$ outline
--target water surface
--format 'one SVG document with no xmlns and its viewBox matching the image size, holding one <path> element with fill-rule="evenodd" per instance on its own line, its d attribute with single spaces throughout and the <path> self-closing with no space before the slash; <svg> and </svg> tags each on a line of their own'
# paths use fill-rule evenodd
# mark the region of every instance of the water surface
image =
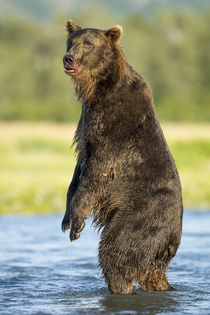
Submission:
<svg viewBox="0 0 210 315">
<path fill-rule="evenodd" d="M 32 314 L 36 315 L 47 314 L 150 314 L 194 314 L 205 315 L 210 314 L 210 212 L 192 211 L 187 211 L 184 215 L 183 236 L 181 245 L 177 254 L 170 265 L 168 273 L 169 282 L 176 288 L 176 292 L 145 292 L 138 288 L 135 295 L 125 295 L 114 296 L 110 295 L 98 268 L 97 254 L 98 234 L 88 223 L 80 238 L 73 245 L 69 242 L 67 233 L 63 234 L 60 230 L 62 215 L 46 216 L 0 216 L 0 314 L 4 315 L 11 314 Z"/>
</svg>

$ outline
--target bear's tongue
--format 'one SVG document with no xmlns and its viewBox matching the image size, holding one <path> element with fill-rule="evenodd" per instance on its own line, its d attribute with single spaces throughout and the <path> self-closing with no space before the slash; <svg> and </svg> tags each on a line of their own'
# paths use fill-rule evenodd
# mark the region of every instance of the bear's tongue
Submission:
<svg viewBox="0 0 210 315">
<path fill-rule="evenodd" d="M 64 72 L 69 75 L 78 73 L 78 71 L 77 67 L 73 66 L 65 65 L 64 68 Z"/>
</svg>

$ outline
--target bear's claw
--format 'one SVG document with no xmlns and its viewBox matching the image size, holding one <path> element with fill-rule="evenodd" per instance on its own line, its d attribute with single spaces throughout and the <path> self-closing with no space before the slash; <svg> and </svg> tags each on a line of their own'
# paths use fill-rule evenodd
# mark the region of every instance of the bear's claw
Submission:
<svg viewBox="0 0 210 315">
<path fill-rule="evenodd" d="M 62 220 L 61 228 L 63 232 L 64 232 L 69 229 L 71 229 L 71 227 L 72 225 L 70 220 L 64 217 L 63 222 Z"/>
<path fill-rule="evenodd" d="M 83 221 L 79 226 L 77 221 L 77 224 L 73 224 L 73 225 L 70 232 L 70 241 L 72 241 L 77 240 L 80 236 L 81 231 L 83 230 L 85 226 L 85 222 Z"/>
</svg>

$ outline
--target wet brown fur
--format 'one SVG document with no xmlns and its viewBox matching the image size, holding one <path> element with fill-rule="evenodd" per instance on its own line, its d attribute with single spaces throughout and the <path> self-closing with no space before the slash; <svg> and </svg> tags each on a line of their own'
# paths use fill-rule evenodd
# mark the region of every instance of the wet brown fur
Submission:
<svg viewBox="0 0 210 315">
<path fill-rule="evenodd" d="M 100 66 L 99 66 L 95 69 L 91 70 L 89 69 L 85 69 L 82 73 L 75 77 L 73 79 L 75 85 L 76 93 L 78 97 L 78 99 L 84 102 L 89 103 L 95 96 L 95 92 L 97 85 L 98 80 L 100 76 L 100 73 L 103 72 L 103 65 L 102 65 Z M 114 45 L 113 43 L 113 49 L 115 49 L 117 58 L 116 62 L 118 66 L 119 76 L 122 77 L 124 73 L 124 59 L 120 50 L 115 43 Z"/>
<path fill-rule="evenodd" d="M 114 27 L 107 31 L 95 29 L 82 29 L 69 20 L 67 26 L 68 33 L 67 52 L 74 55 L 83 68 L 73 79 L 78 97 L 83 102 L 81 115 L 75 136 L 76 150 L 78 155 L 76 168 L 67 195 L 66 212 L 61 226 L 64 231 L 71 226 L 70 239 L 74 239 L 78 236 L 85 219 L 93 213 L 95 224 L 102 230 L 99 248 L 99 263 L 111 293 L 120 294 L 128 294 L 133 293 L 133 281 L 138 281 L 143 290 L 156 290 L 161 291 L 173 289 L 169 284 L 165 273 L 169 263 L 175 255 L 180 243 L 182 227 L 182 206 L 181 187 L 177 170 L 155 113 L 151 90 L 145 80 L 126 63 L 118 42 L 121 35 L 120 27 Z M 92 43 L 92 47 L 86 48 L 84 42 L 88 38 Z"/>
</svg>

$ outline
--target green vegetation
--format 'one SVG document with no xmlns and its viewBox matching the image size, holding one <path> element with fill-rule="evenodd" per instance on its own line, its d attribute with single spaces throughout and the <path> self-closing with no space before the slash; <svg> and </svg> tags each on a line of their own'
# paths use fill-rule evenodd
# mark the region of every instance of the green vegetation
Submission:
<svg viewBox="0 0 210 315">
<path fill-rule="evenodd" d="M 180 175 L 182 184 L 183 192 L 183 198 L 185 207 L 194 207 L 198 206 L 201 208 L 210 208 L 210 179 L 208 175 L 210 172 L 210 140 L 196 140 L 182 141 L 178 140 L 180 141 L 170 142 L 169 145 L 172 153 L 175 159 Z"/>
<path fill-rule="evenodd" d="M 64 16 L 57 17 L 53 21 L 43 22 L 14 18 L 0 18 L 0 40 L 1 44 L 0 57 L 1 76 L 0 81 L 1 94 L 0 103 L 0 119 L 9 120 L 37 120 L 74 121 L 78 119 L 80 110 L 75 97 L 73 85 L 69 83 L 69 78 L 63 72 L 62 57 L 65 51 L 65 40 L 64 21 L 70 17 L 83 27 L 89 26 L 103 28 L 107 28 L 115 24 L 122 24 L 125 32 L 121 42 L 127 61 L 139 72 L 145 77 L 152 87 L 157 111 L 159 118 L 166 121 L 210 121 L 210 113 L 209 109 L 210 97 L 209 83 L 210 79 L 210 62 L 209 58 L 210 44 L 210 30 L 209 26 L 210 12 L 160 12 L 148 17 L 138 16 L 114 16 L 99 7 L 94 9 L 88 9 L 84 12 L 79 11 L 76 17 L 68 13 Z"/>
<path fill-rule="evenodd" d="M 0 138 L 0 213 L 50 213 L 64 211 L 65 207 L 65 202 L 67 189 L 72 176 L 75 163 L 75 158 L 74 149 L 70 146 L 73 135 L 75 126 L 71 125 L 39 123 L 28 124 L 24 123 L 2 123 L 0 126 L 0 134 L 5 136 Z M 190 135 L 196 133 L 201 134 L 202 126 L 197 127 L 185 125 L 166 125 L 164 128 L 165 134 L 179 170 L 183 188 L 184 206 L 189 207 L 197 206 L 205 209 L 210 208 L 210 178 L 208 175 L 210 172 L 210 127 L 202 128 L 206 132 L 206 138 L 198 138 L 194 141 Z M 182 132 L 176 134 L 177 129 Z M 169 136 L 173 133 L 173 137 Z"/>
<path fill-rule="evenodd" d="M 1 139 L 0 144 L 0 213 L 48 213 L 64 211 L 65 205 L 66 192 L 73 172 L 75 161 L 74 151 L 70 146 L 72 138 L 72 127 L 58 126 L 56 127 L 49 124 L 36 125 L 14 124 L 3 124 L 0 128 L 1 134 L 5 134 L 5 138 Z"/>
</svg>

